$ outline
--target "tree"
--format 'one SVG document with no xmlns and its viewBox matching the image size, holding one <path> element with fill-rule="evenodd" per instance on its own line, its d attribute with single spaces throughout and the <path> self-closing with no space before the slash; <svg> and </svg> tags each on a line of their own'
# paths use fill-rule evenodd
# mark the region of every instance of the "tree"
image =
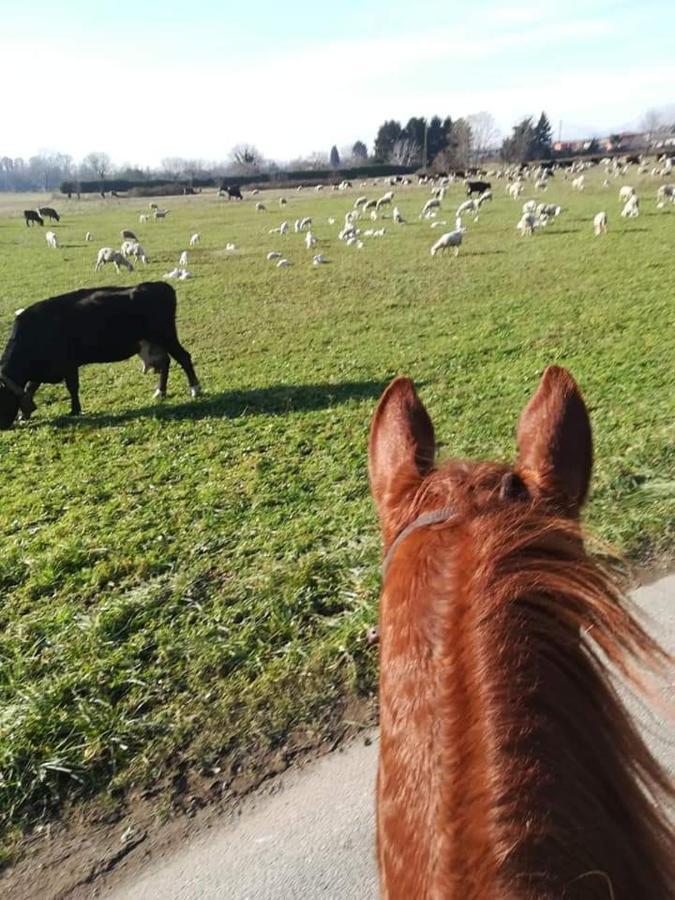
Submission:
<svg viewBox="0 0 675 900">
<path fill-rule="evenodd" d="M 339 168 L 340 164 L 340 156 L 336 145 L 333 145 L 330 152 L 329 159 L 330 164 L 331 168 L 335 169 Z"/>
<path fill-rule="evenodd" d="M 82 161 L 81 166 L 85 174 L 89 174 L 98 178 L 103 183 L 107 175 L 111 172 L 112 166 L 110 158 L 106 153 L 100 152 L 90 152 Z"/>
<path fill-rule="evenodd" d="M 650 109 L 646 111 L 641 120 L 641 127 L 644 132 L 656 132 L 662 128 L 663 124 L 661 115 L 657 109 Z"/>
<path fill-rule="evenodd" d="M 232 148 L 230 152 L 230 161 L 229 170 L 239 174 L 245 174 L 259 172 L 262 168 L 264 160 L 262 155 L 255 146 L 245 143 L 241 143 Z"/>
<path fill-rule="evenodd" d="M 460 118 L 455 121 L 450 132 L 448 147 L 450 167 L 462 169 L 466 168 L 469 164 L 471 156 L 472 133 L 471 128 L 467 120 Z"/>
<path fill-rule="evenodd" d="M 533 139 L 529 151 L 529 159 L 550 159 L 552 154 L 552 142 L 553 133 L 551 125 L 546 113 L 542 111 L 539 119 L 534 129 Z"/>
<path fill-rule="evenodd" d="M 367 147 L 362 141 L 358 140 L 354 144 L 351 151 L 353 156 L 355 160 L 364 161 L 368 160 L 368 154 Z"/>
<path fill-rule="evenodd" d="M 419 163 L 422 153 L 422 146 L 412 139 L 406 136 L 406 132 L 404 132 L 402 137 L 395 142 L 389 154 L 388 161 L 395 165 L 408 166 Z"/>
<path fill-rule="evenodd" d="M 374 156 L 377 161 L 383 163 L 388 162 L 395 144 L 403 135 L 403 130 L 399 122 L 394 120 L 390 120 L 384 122 L 379 129 L 375 140 L 374 149 Z"/>
<path fill-rule="evenodd" d="M 449 138 L 452 127 L 452 120 L 447 116 L 443 121 L 437 116 L 433 116 L 429 123 L 427 131 L 427 157 L 424 163 L 426 165 L 448 147 Z"/>
<path fill-rule="evenodd" d="M 474 160 L 478 161 L 484 159 L 492 149 L 496 147 L 499 135 L 494 118 L 491 114 L 485 111 L 482 111 L 477 113 L 467 116 L 467 121 L 471 129 L 472 139 L 472 152 Z"/>
<path fill-rule="evenodd" d="M 531 117 L 527 117 L 514 125 L 512 135 L 504 139 L 501 150 L 501 155 L 504 160 L 508 162 L 517 162 L 522 163 L 529 159 L 534 138 L 535 130 Z"/>
</svg>

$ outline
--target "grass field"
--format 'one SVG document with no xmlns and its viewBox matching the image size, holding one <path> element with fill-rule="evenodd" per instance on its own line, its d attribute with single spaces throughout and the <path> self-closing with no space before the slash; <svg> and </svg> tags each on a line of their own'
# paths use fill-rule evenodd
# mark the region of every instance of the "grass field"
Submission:
<svg viewBox="0 0 675 900">
<path fill-rule="evenodd" d="M 174 365 L 164 405 L 153 403 L 154 381 L 140 375 L 138 359 L 81 372 L 82 419 L 70 420 L 64 386 L 42 387 L 32 422 L 0 435 L 0 589 L 0 812 L 8 840 L 67 795 L 156 780 L 187 765 L 201 771 L 217 766 L 234 774 L 250 755 L 276 747 L 299 725 L 322 727 L 341 696 L 368 693 L 375 683 L 375 655 L 363 638 L 376 617 L 379 539 L 366 478 L 366 435 L 376 400 L 388 380 L 399 371 L 413 376 L 435 421 L 444 454 L 509 459 L 517 417 L 547 363 L 569 366 L 585 392 L 595 431 L 597 464 L 586 518 L 591 529 L 624 553 L 642 561 L 671 552 L 675 533 L 673 260 L 675 213 L 655 209 L 656 181 L 628 179 L 642 196 L 642 215 L 633 221 L 619 219 L 618 187 L 603 191 L 597 172 L 582 195 L 557 178 L 544 197 L 567 208 L 558 221 L 531 239 L 519 239 L 515 227 L 523 200 L 508 200 L 499 182 L 477 225 L 470 220 L 460 258 L 429 256 L 429 247 L 442 231 L 417 220 L 427 188 L 400 188 L 396 200 L 409 225 L 384 222 L 388 233 L 359 250 L 337 242 L 339 225 L 358 192 L 376 196 L 378 187 L 346 193 L 287 192 L 288 206 L 280 211 L 274 194 L 263 195 L 268 211 L 206 195 L 161 200 L 171 211 L 166 221 L 137 225 L 146 200 L 53 202 L 63 213 L 57 250 L 47 249 L 43 229 L 24 227 L 22 198 L 4 198 L 0 216 L 0 339 L 6 340 L 16 308 L 77 287 L 154 280 L 173 267 L 193 231 L 200 231 L 203 242 L 189 254 L 194 280 L 178 284 L 178 326 L 207 394 L 190 403 L 184 375 Z M 92 272 L 97 248 L 118 243 L 121 227 L 136 229 L 152 261 L 135 273 Z M 314 268 L 299 236 L 268 236 L 269 227 L 310 214 L 328 265 Z M 595 240 L 591 220 L 601 208 L 609 211 L 609 234 Z M 281 271 L 264 259 L 268 249 L 281 249 L 295 264 Z M 443 205 L 450 228 L 463 186 L 456 185 Z"/>
</svg>

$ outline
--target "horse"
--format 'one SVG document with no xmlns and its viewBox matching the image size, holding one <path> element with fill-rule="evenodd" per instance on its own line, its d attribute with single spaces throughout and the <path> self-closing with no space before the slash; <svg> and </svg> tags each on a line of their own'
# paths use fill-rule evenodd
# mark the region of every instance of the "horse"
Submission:
<svg viewBox="0 0 675 900">
<path fill-rule="evenodd" d="M 381 526 L 384 557 L 379 617 L 380 671 L 380 743 L 377 788 L 377 852 L 382 896 L 388 900 L 656 900 L 675 897 L 675 855 L 665 808 L 675 797 L 674 786 L 649 751 L 615 690 L 609 667 L 638 683 L 635 663 L 661 672 L 669 659 L 635 619 L 617 584 L 616 572 L 587 555 L 578 518 L 589 488 L 593 457 L 590 419 L 578 386 L 567 370 L 551 365 L 521 415 L 517 431 L 518 456 L 513 465 L 455 460 L 436 467 L 434 426 L 410 379 L 398 376 L 384 392 L 371 423 L 368 475 Z"/>
</svg>

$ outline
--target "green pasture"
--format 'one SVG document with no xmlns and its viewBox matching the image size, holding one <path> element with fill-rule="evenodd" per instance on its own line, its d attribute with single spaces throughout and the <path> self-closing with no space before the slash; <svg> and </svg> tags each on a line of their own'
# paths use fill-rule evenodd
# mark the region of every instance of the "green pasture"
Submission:
<svg viewBox="0 0 675 900">
<path fill-rule="evenodd" d="M 459 257 L 429 254 L 429 247 L 444 230 L 451 230 L 463 185 L 454 185 L 442 205 L 448 228 L 432 229 L 417 218 L 428 188 L 399 187 L 394 200 L 409 224 L 396 226 L 391 219 L 361 227 L 387 227 L 383 238 L 366 239 L 362 251 L 336 240 L 343 217 L 359 193 L 375 196 L 386 188 L 260 194 L 267 212 L 256 212 L 253 201 L 220 201 L 214 194 L 159 199 L 170 211 L 166 221 L 138 224 L 139 212 L 147 211 L 147 200 L 49 201 L 63 213 L 61 224 L 26 228 L 21 196 L 0 200 L 0 340 L 4 345 L 16 308 L 74 288 L 157 279 L 175 266 L 193 231 L 202 242 L 188 254 L 192 280 L 177 283 L 179 336 L 191 353 L 206 395 L 193 403 L 182 371 L 174 364 L 163 404 L 153 402 L 154 376 L 142 376 L 137 358 L 80 372 L 83 415 L 78 421 L 65 416 L 69 407 L 64 386 L 44 386 L 36 397 L 39 411 L 25 425 L 0 433 L 0 815 L 9 841 L 66 797 L 154 781 L 187 769 L 206 772 L 218 767 L 225 780 L 302 726 L 324 730 L 342 697 L 372 692 L 377 666 L 364 635 L 377 616 L 378 530 L 367 487 L 366 448 L 370 415 L 387 381 L 405 372 L 415 380 L 434 419 L 444 455 L 510 459 L 518 415 L 547 363 L 563 364 L 579 380 L 592 414 L 597 464 L 586 517 L 589 528 L 626 555 L 643 563 L 673 550 L 675 504 L 673 425 L 675 208 L 657 210 L 652 178 L 602 183 L 602 174 L 587 174 L 588 187 L 582 194 L 557 177 L 541 199 L 566 208 L 560 218 L 531 239 L 514 229 L 530 192 L 508 200 L 502 182 L 493 182 L 494 199 L 468 227 Z M 146 268 L 93 273 L 97 248 L 120 245 L 119 229 L 135 230 L 151 260 Z M 643 200 L 639 219 L 620 219 L 619 185 L 632 183 Z M 312 252 L 292 233 L 293 220 L 311 214 L 319 244 Z M 592 217 L 603 208 L 609 215 L 609 233 L 593 238 Z M 283 270 L 264 258 L 280 249 L 294 264 Z M 288 218 L 292 232 L 282 238 L 267 231 Z M 61 248 L 48 249 L 43 232 L 52 228 Z M 312 253 L 321 252 L 330 261 L 314 268 Z"/>
</svg>

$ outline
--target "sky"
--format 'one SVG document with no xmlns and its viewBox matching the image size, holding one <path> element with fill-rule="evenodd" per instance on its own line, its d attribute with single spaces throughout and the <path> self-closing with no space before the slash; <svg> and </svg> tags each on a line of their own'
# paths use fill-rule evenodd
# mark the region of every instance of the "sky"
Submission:
<svg viewBox="0 0 675 900">
<path fill-rule="evenodd" d="M 82 0 L 33 0 L 0 4 L 0 155 L 29 157 L 43 148 L 68 153 L 78 160 L 91 151 L 105 151 L 117 162 L 153 166 L 170 156 L 223 161 L 236 143 L 252 143 L 268 158 L 283 161 L 364 141 L 370 148 L 379 124 L 388 118 L 406 121 L 411 115 L 457 117 L 485 110 L 492 114 L 504 135 L 518 118 L 546 110 L 557 138 L 561 121 L 563 138 L 599 135 L 638 122 L 646 110 L 675 102 L 675 4 L 670 0 L 614 2 L 607 0 L 577 0 L 504 3 L 487 0 L 458 4 L 448 0 L 311 0 L 235 0 L 148 0 L 136 5 Z"/>
</svg>

